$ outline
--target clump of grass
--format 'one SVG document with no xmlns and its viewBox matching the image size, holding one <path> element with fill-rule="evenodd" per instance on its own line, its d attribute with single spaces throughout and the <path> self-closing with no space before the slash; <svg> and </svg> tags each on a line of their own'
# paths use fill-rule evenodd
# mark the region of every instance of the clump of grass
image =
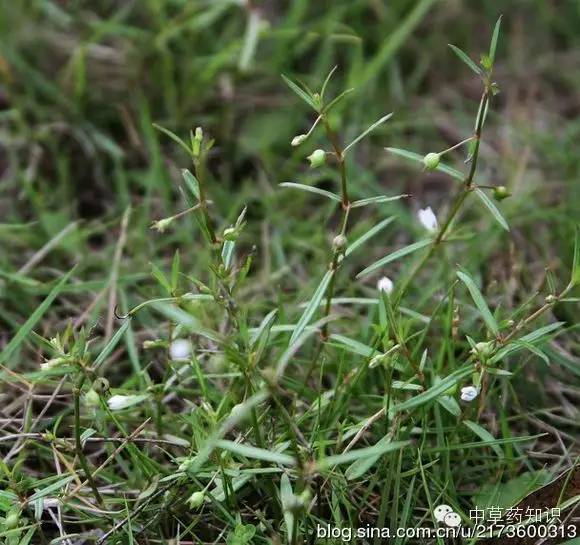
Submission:
<svg viewBox="0 0 580 545">
<path fill-rule="evenodd" d="M 573 375 L 573 360 L 555 347 L 553 340 L 576 326 L 554 319 L 557 309 L 576 300 L 571 293 L 580 281 L 580 246 L 577 238 L 570 276 L 563 278 L 547 275 L 545 285 L 518 303 L 488 297 L 484 282 L 463 257 L 465 247 L 479 245 L 484 235 L 462 220 L 471 201 L 481 205 L 485 225 L 509 237 L 509 225 L 497 204 L 510 195 L 508 189 L 479 182 L 480 152 L 497 87 L 493 75 L 500 21 L 493 30 L 490 48 L 478 64 L 454 45 L 451 50 L 473 71 L 482 88 L 472 131 L 444 150 L 413 151 L 389 146 L 385 152 L 455 179 L 456 189 L 437 210 L 407 194 L 361 195 L 356 164 L 350 162 L 358 143 L 392 118 L 389 112 L 347 142 L 335 127 L 351 90 L 329 97 L 333 69 L 316 92 L 285 76 L 286 83 L 314 112 L 310 128 L 290 143 L 308 157 L 311 168 L 323 170 L 337 184 L 332 190 L 294 181 L 280 183 L 288 199 L 299 191 L 332 207 L 324 267 L 305 259 L 305 274 L 294 280 L 298 299 L 292 299 L 269 277 L 265 283 L 256 278 L 255 264 L 264 248 L 247 234 L 252 209 L 218 210 L 212 199 L 213 181 L 208 164 L 215 142 L 199 127 L 185 139 L 159 126 L 189 157 L 192 165 L 182 171 L 182 191 L 189 206 L 153 223 L 150 237 L 165 237 L 185 226 L 186 217 L 193 217 L 205 244 L 198 257 L 207 266 L 195 276 L 181 262 L 187 246 L 175 252 L 168 270 L 151 265 L 158 295 L 141 299 L 131 309 L 123 291 L 115 310 L 119 326 L 98 339 L 90 329 L 71 323 L 60 333 L 43 336 L 32 331 L 57 297 L 73 286 L 74 269 L 63 277 L 0 353 L 4 380 L 27 395 L 18 424 L 11 423 L 0 444 L 8 447 L 1 467 L 4 489 L 0 494 L 4 538 L 11 544 L 62 542 L 127 543 L 152 542 L 300 543 L 312 539 L 318 526 L 412 528 L 435 525 L 434 506 L 448 503 L 467 525 L 472 505 L 494 501 L 493 493 L 522 473 L 531 477 L 512 503 L 570 463 L 560 463 L 544 474 L 529 452 L 551 450 L 552 444 L 519 407 L 519 387 L 530 388 L 525 374 L 555 360 Z M 401 199 L 418 210 L 415 226 L 399 235 L 400 243 L 376 259 L 385 231 L 397 229 L 398 218 L 384 211 Z M 26 340 L 43 356 L 38 371 L 19 373 L 16 366 Z M 116 294 L 117 273 L 126 242 L 121 235 L 113 261 L 109 293 Z M 466 147 L 465 166 L 460 169 L 443 162 Z M 365 213 L 370 208 L 379 208 L 381 220 L 368 229 Z M 309 145 L 321 132 L 327 141 L 323 148 Z M 120 233 L 125 233 L 131 215 L 127 210 Z M 108 299 L 111 317 L 117 295 Z M 562 495 L 545 508 L 562 504 Z"/>
</svg>

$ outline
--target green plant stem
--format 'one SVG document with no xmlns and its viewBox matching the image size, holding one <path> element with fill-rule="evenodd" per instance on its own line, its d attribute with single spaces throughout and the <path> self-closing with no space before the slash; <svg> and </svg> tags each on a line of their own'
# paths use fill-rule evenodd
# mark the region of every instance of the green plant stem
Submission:
<svg viewBox="0 0 580 545">
<path fill-rule="evenodd" d="M 203 175 L 203 164 L 201 158 L 195 156 L 193 159 L 194 172 L 198 181 L 199 193 L 199 205 L 210 237 L 210 241 L 213 246 L 218 242 L 208 210 L 205 183 Z"/>
<path fill-rule="evenodd" d="M 94 480 L 87 461 L 83 451 L 81 437 L 80 412 L 80 391 L 85 379 L 84 375 L 77 385 L 75 385 L 73 389 L 74 403 L 74 420 L 75 442 L 75 451 L 87 479 L 93 491 L 95 498 L 101 507 L 104 507 L 104 503 Z"/>
<path fill-rule="evenodd" d="M 465 141 L 474 139 L 475 143 L 471 159 L 471 163 L 469 172 L 462 184 L 461 188 L 456 195 L 450 210 L 433 241 L 428 251 L 406 278 L 399 290 L 396 299 L 396 304 L 400 302 L 412 282 L 429 260 L 443 240 L 446 233 L 462 207 L 464 202 L 473 189 L 473 181 L 475 176 L 478 160 L 483 123 L 489 100 L 489 89 L 487 85 L 481 99 L 475 126 L 475 132 L 473 136 Z"/>
</svg>

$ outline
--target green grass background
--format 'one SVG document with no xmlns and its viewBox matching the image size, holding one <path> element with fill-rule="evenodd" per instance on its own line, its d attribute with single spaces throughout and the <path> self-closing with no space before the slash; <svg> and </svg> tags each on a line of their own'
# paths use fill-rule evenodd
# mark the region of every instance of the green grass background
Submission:
<svg viewBox="0 0 580 545">
<path fill-rule="evenodd" d="M 513 310 L 552 280 L 562 288 L 572 265 L 575 226 L 580 216 L 580 40 L 580 4 L 576 1 L 325 1 L 259 2 L 158 0 L 69 2 L 15 0 L 0 5 L 0 339 L 4 347 L 65 272 L 76 263 L 73 279 L 33 328 L 47 339 L 64 329 L 69 318 L 91 325 L 97 354 L 111 326 L 109 288 L 113 282 L 120 310 L 164 293 L 151 274 L 151 263 L 168 272 L 176 249 L 180 250 L 182 272 L 203 279 L 209 259 L 194 219 L 183 218 L 162 235 L 149 229 L 151 222 L 184 209 L 188 203 L 179 189 L 181 168 L 189 167 L 185 153 L 151 124 L 157 123 L 183 136 L 198 125 L 216 142 L 208 163 L 208 186 L 219 227 L 231 225 L 244 205 L 248 205 L 248 225 L 239 243 L 241 253 L 258 246 L 250 279 L 241 293 L 251 327 L 276 306 L 281 324 L 297 320 L 296 302 L 309 299 L 324 269 L 337 220 L 332 208 L 313 195 L 277 188 L 281 181 L 301 181 L 336 191 L 336 174 L 329 168 L 309 171 L 305 157 L 316 147 L 327 146 L 320 131 L 306 145 L 292 149 L 290 139 L 306 131 L 315 118 L 280 79 L 282 72 L 317 88 L 334 65 L 339 66 L 329 86 L 333 95 L 353 86 L 354 91 L 332 114 L 332 122 L 346 143 L 386 112 L 396 115 L 357 146 L 348 167 L 354 198 L 410 192 L 412 199 L 358 213 L 355 234 L 360 234 L 388 215 L 397 215 L 397 227 L 379 236 L 347 266 L 339 296 L 371 296 L 377 278 L 347 283 L 359 269 L 421 234 L 414 214 L 419 207 L 445 208 L 453 183 L 441 175 L 423 172 L 383 151 L 386 146 L 407 148 L 422 154 L 447 148 L 471 132 L 481 90 L 478 81 L 446 45 L 456 43 L 475 58 L 488 47 L 490 32 L 499 14 L 505 16 L 494 75 L 501 89 L 486 124 L 478 182 L 506 186 L 514 195 L 500 206 L 512 229 L 507 236 L 486 212 L 472 202 L 463 213 L 458 250 L 435 262 L 411 290 L 405 306 L 421 311 L 440 287 L 439 280 L 459 262 L 484 286 L 488 304 Z M 579 351 L 578 304 L 556 306 L 553 318 L 571 325 L 562 344 L 550 347 L 553 366 L 547 370 L 532 354 L 513 395 L 517 406 L 501 406 L 491 419 L 494 435 L 537 433 L 522 414 L 551 409 L 563 420 L 549 422 L 566 434 L 566 455 L 577 447 Z M 374 517 L 397 519 L 402 509 L 380 498 L 380 487 L 396 486 L 424 510 L 427 504 L 416 475 L 388 480 L 401 473 L 402 458 L 395 457 L 363 481 L 352 499 L 348 484 L 339 475 L 325 498 L 326 510 L 305 522 L 309 528 L 319 519 L 355 525 L 358 510 Z M 554 458 L 528 458 L 516 446 L 506 445 L 507 463 L 471 452 L 462 463 L 448 455 L 433 477 L 447 502 L 465 508 L 481 486 L 562 461 L 552 443 L 540 446 Z M 167 324 L 148 311 L 133 324 L 131 336 L 104 369 L 112 386 L 135 390 L 165 379 L 141 354 L 140 342 L 165 335 Z M 211 541 L 236 527 L 236 517 L 258 524 L 265 489 L 260 484 L 239 503 L 230 498 L 224 511 L 217 508 L 192 519 L 175 513 L 155 522 L 156 539 L 170 538 L 178 525 Z M 133 468 L 138 456 L 110 469 L 106 480 L 142 490 L 171 465 L 152 453 L 148 469 Z M 33 373 L 42 359 L 39 345 L 30 341 L 4 364 L 18 373 Z M 323 423 L 307 414 L 304 429 L 344 431 L 350 423 L 348 407 L 335 408 Z M 27 408 L 7 405 L 2 426 L 6 433 L 21 432 L 24 420 L 39 412 L 39 399 Z M 373 311 L 350 309 L 347 334 L 365 343 L 372 329 Z M 355 414 L 369 416 L 381 396 L 370 377 L 356 394 Z M 25 454 L 16 458 L 32 481 L 53 475 L 50 454 L 43 450 L 42 460 L 34 465 Z M 241 397 L 218 380 L 208 401 L 220 415 Z M 325 389 L 351 365 L 345 358 L 329 362 L 328 375 L 320 378 Z M 132 206 L 121 260 L 116 260 L 122 214 Z M 70 516 L 87 527 L 107 528 L 107 521 L 78 512 Z M 388 272 L 395 281 L 406 273 L 406 264 L 395 264 Z M 189 386 L 178 394 L 197 403 L 200 392 Z M 315 431 L 312 441 L 338 441 L 335 435 Z M 191 434 L 169 419 L 166 433 Z M 438 357 L 454 359 L 453 348 L 444 344 Z M 467 316 L 462 327 L 473 334 L 479 327 Z M 9 387 L 2 394 L 10 402 L 22 395 Z M 372 444 L 386 432 L 379 425 L 367 443 Z M 272 534 L 263 521 L 257 543 Z M 444 427 L 439 417 L 427 421 L 441 433 Z M 315 403 L 316 391 L 309 391 L 302 403 Z M 209 422 L 188 422 L 194 429 L 211 427 Z M 452 162 L 461 169 L 461 157 L 454 154 Z M 132 429 L 141 419 L 126 421 Z"/>
</svg>

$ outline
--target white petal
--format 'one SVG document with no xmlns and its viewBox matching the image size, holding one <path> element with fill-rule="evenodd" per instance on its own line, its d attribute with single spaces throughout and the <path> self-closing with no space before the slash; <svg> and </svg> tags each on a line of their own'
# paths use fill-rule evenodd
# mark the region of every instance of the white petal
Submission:
<svg viewBox="0 0 580 545">
<path fill-rule="evenodd" d="M 463 387 L 461 390 L 461 399 L 464 401 L 468 401 L 468 402 L 472 401 L 477 397 L 479 392 L 477 388 L 473 386 L 466 386 L 468 387 Z"/>
<path fill-rule="evenodd" d="M 191 353 L 192 347 L 190 341 L 186 339 L 177 339 L 171 343 L 169 350 L 171 359 L 174 360 L 187 360 Z"/>
<path fill-rule="evenodd" d="M 384 276 L 377 282 L 377 289 L 380 291 L 384 291 L 388 294 L 390 294 L 393 290 L 393 283 L 388 277 Z"/>
<path fill-rule="evenodd" d="M 114 395 L 107 401 L 109 408 L 113 411 L 122 410 L 137 404 L 144 400 L 149 396 L 146 395 Z"/>
<path fill-rule="evenodd" d="M 430 207 L 426 207 L 428 208 L 418 210 L 418 218 L 421 223 L 427 230 L 432 232 L 438 230 L 438 222 L 436 217 L 433 211 Z"/>
</svg>

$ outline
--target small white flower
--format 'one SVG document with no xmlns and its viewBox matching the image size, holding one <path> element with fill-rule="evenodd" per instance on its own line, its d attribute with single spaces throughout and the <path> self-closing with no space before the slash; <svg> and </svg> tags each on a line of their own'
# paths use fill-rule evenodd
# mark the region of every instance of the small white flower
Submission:
<svg viewBox="0 0 580 545">
<path fill-rule="evenodd" d="M 475 386 L 468 386 L 461 388 L 461 399 L 464 401 L 470 402 L 474 400 L 478 395 L 479 391 L 478 390 Z"/>
<path fill-rule="evenodd" d="M 114 395 L 109 398 L 107 402 L 110 409 L 113 411 L 123 410 L 124 409 L 140 403 L 148 397 L 147 395 Z"/>
<path fill-rule="evenodd" d="M 191 342 L 186 339 L 176 339 L 170 344 L 169 351 L 171 359 L 176 361 L 189 359 L 192 349 Z"/>
<path fill-rule="evenodd" d="M 383 291 L 389 294 L 393 291 L 393 286 L 394 288 L 393 282 L 388 277 L 384 276 L 384 277 L 380 278 L 378 282 L 377 283 L 377 288 L 379 291 Z"/>
<path fill-rule="evenodd" d="M 421 223 L 428 231 L 433 232 L 438 229 L 438 222 L 436 217 L 433 211 L 430 207 L 426 207 L 428 208 L 418 210 L 418 218 Z"/>
<path fill-rule="evenodd" d="M 67 363 L 67 358 L 61 357 L 56 357 L 58 358 L 53 358 L 46 361 L 40 364 L 40 369 L 43 370 L 47 370 L 63 365 Z"/>
</svg>

